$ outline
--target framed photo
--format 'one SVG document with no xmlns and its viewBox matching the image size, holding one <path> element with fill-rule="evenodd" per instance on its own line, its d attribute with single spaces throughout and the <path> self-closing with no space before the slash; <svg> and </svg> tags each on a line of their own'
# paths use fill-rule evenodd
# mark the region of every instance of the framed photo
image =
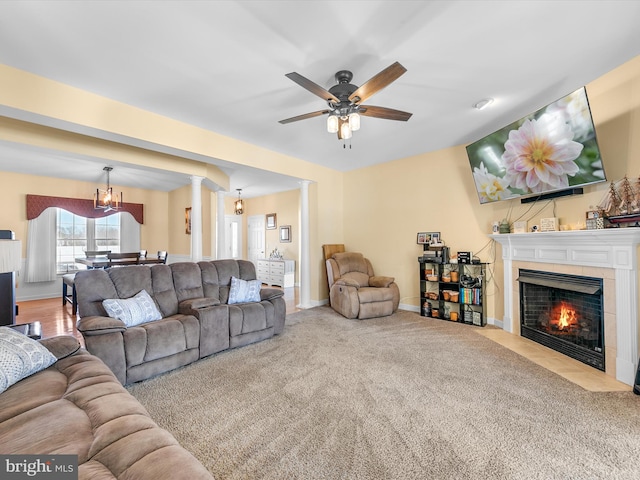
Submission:
<svg viewBox="0 0 640 480">
<path fill-rule="evenodd" d="M 276 220 L 276 213 L 271 213 L 266 215 L 266 229 L 276 229 L 277 225 Z"/>
<path fill-rule="evenodd" d="M 191 233 L 191 207 L 187 207 L 189 208 L 185 208 L 185 233 L 190 235 Z"/>
<path fill-rule="evenodd" d="M 436 245 L 440 244 L 440 232 L 419 232 L 417 235 L 417 244 L 426 245 Z"/>
<path fill-rule="evenodd" d="M 283 243 L 289 243 L 292 241 L 291 238 L 291 227 L 290 225 L 280 226 L 280 242 Z"/>
</svg>

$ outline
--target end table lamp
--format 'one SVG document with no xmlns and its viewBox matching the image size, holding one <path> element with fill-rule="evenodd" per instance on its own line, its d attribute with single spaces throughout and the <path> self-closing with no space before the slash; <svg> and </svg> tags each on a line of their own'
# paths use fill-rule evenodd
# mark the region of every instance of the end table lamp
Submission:
<svg viewBox="0 0 640 480">
<path fill-rule="evenodd" d="M 21 241 L 10 239 L 0 239 L 0 325 L 10 325 L 15 323 L 16 310 L 15 297 L 15 272 L 20 270 L 21 266 L 22 252 Z"/>
</svg>

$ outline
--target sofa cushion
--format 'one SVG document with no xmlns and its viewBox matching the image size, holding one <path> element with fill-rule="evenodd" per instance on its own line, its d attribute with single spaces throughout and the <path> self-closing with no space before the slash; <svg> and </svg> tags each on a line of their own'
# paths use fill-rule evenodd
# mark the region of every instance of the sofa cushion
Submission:
<svg viewBox="0 0 640 480">
<path fill-rule="evenodd" d="M 393 290 L 389 288 L 366 287 L 358 289 L 358 296 L 360 305 L 367 303 L 389 301 L 393 300 Z"/>
<path fill-rule="evenodd" d="M 50 366 L 57 361 L 57 358 L 45 347 L 38 342 L 8 327 L 0 327 L 0 393 L 4 392 L 7 388 L 21 380 Z"/>
<path fill-rule="evenodd" d="M 201 298 L 205 296 L 203 292 L 201 271 L 197 263 L 187 262 L 179 262 L 170 265 L 173 275 L 174 286 L 178 302 L 188 299 L 195 298 Z"/>
<path fill-rule="evenodd" d="M 153 289 L 151 275 L 151 270 L 149 266 L 141 265 L 133 265 L 131 266 L 122 266 L 109 268 L 107 271 L 117 292 L 117 297 L 126 299 L 132 297 L 142 290 L 144 290 L 149 293 L 153 293 Z"/>
<path fill-rule="evenodd" d="M 344 276 L 348 272 L 359 272 L 367 275 L 367 277 L 371 275 L 368 267 L 369 267 L 365 258 L 361 253 L 355 252 L 343 252 L 341 253 L 335 253 L 333 257 L 337 263 L 339 268 L 340 276 Z"/>
<path fill-rule="evenodd" d="M 218 275 L 218 271 L 213 261 L 203 261 L 198 263 L 201 270 L 203 293 L 205 297 L 209 297 L 217 299 L 220 299 L 220 287 Z"/>
<path fill-rule="evenodd" d="M 228 304 L 255 302 L 260 302 L 260 294 L 261 282 L 258 280 L 252 280 L 248 281 L 233 277 L 231 279 L 231 286 L 229 294 Z"/>
<path fill-rule="evenodd" d="M 369 278 L 370 278 L 368 274 L 356 271 L 352 271 L 342 275 L 341 280 L 344 280 L 348 282 L 355 282 L 358 287 L 369 287 Z M 339 279 L 336 283 L 340 283 Z"/>
<path fill-rule="evenodd" d="M 103 305 L 109 316 L 120 320 L 128 327 L 135 326 L 144 323 L 161 319 L 162 315 L 156 306 L 153 300 L 145 290 L 142 290 L 132 298 L 124 299 L 107 299 L 103 301 Z"/>
<path fill-rule="evenodd" d="M 151 274 L 153 289 L 153 293 L 149 292 L 155 301 L 164 317 L 167 317 L 178 313 L 178 300 L 173 281 L 173 276 L 172 271 L 169 265 L 153 265 L 151 268 Z"/>
</svg>

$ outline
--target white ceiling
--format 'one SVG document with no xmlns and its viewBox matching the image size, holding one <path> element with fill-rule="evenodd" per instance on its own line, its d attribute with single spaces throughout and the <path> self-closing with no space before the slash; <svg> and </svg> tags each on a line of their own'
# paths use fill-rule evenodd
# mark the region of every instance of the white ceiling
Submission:
<svg viewBox="0 0 640 480">
<path fill-rule="evenodd" d="M 0 2 L 0 62 L 17 68 L 285 154 L 343 172 L 456 145 L 467 144 L 584 85 L 640 54 L 640 1 L 521 0 L 517 1 L 132 1 L 5 1 Z M 360 85 L 397 60 L 408 72 L 364 103 L 412 112 L 408 123 L 365 117 L 346 149 L 335 135 L 326 133 L 326 116 L 283 125 L 277 121 L 325 108 L 325 102 L 284 76 L 294 71 L 327 89 L 334 85 L 334 73 L 345 68 L 354 72 L 353 84 Z M 105 159 L 79 158 L 60 152 L 33 151 L 22 145 L 0 143 L 0 169 L 100 181 Z M 206 158 L 198 159 L 219 165 L 231 176 L 231 191 L 241 187 L 246 197 L 299 187 L 296 179 Z M 146 171 L 142 177 L 139 167 L 115 165 L 111 183 L 169 190 L 189 183 L 189 179 Z M 492 107 L 478 112 L 471 105 L 485 97 L 496 98 Z M 0 114 L 18 117 L 21 113 L 4 110 Z"/>
</svg>

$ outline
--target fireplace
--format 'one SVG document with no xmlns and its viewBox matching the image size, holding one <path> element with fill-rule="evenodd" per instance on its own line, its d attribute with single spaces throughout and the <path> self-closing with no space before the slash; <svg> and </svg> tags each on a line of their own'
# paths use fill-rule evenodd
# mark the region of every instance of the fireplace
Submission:
<svg viewBox="0 0 640 480">
<path fill-rule="evenodd" d="M 504 289 L 503 288 L 504 309 L 502 317 L 488 320 L 506 331 L 517 335 L 521 334 L 519 282 L 515 281 L 519 276 L 519 269 L 543 270 L 572 275 L 585 276 L 603 279 L 603 293 L 605 360 L 605 373 L 630 386 L 634 385 L 638 362 L 639 315 L 640 309 L 638 279 L 639 270 L 637 249 L 640 245 L 640 228 L 610 228 L 591 230 L 525 233 L 521 234 L 497 234 L 490 237 L 502 245 Z"/>
<path fill-rule="evenodd" d="M 601 278 L 597 278 L 543 271 L 520 269 L 518 278 L 520 293 L 520 331 L 522 336 L 546 346 L 605 372 L 603 296 L 603 282 Z"/>
</svg>

